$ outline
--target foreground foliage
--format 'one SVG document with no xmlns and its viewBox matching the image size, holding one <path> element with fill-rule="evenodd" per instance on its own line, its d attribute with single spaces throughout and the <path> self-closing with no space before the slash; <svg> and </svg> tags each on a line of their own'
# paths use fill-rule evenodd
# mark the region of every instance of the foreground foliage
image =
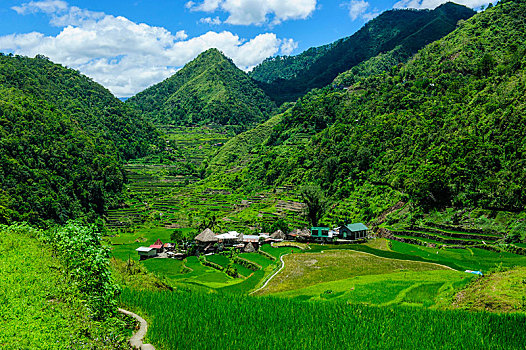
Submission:
<svg viewBox="0 0 526 350">
<path fill-rule="evenodd" d="M 43 233 L 24 225 L 15 225 L 10 227 L 0 226 L 0 277 L 0 334 L 0 348 L 5 349 L 115 349 L 126 348 L 124 327 L 125 323 L 121 320 L 112 316 L 102 299 L 98 300 L 101 293 L 92 292 L 98 283 L 91 280 L 96 277 L 87 273 L 87 263 L 93 266 L 92 270 L 104 274 L 100 267 L 105 265 L 97 261 L 90 262 L 86 257 L 93 257 L 88 253 L 79 255 L 79 249 L 73 249 L 76 258 L 64 262 L 50 246 L 36 240 Z M 94 307 L 100 307 L 107 314 L 96 322 L 93 317 L 100 314 Z M 78 246 L 89 251 L 93 250 L 92 243 Z M 84 262 L 73 264 L 74 259 Z M 62 249 L 67 247 L 63 244 L 59 244 Z M 86 297 L 89 301 L 85 303 Z"/>
</svg>

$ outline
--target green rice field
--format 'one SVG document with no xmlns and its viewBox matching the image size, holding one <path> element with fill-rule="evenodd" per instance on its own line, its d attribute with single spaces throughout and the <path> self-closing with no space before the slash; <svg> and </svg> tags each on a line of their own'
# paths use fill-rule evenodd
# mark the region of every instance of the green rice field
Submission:
<svg viewBox="0 0 526 350">
<path fill-rule="evenodd" d="M 159 349 L 359 349 L 523 349 L 526 342 L 526 314 L 503 314 L 473 313 L 461 311 L 441 311 L 407 308 L 376 307 L 339 303 L 310 303 L 275 297 L 251 297 L 220 294 L 205 294 L 197 292 L 136 292 L 126 288 L 121 295 L 121 303 L 126 307 L 147 317 L 151 322 L 146 339 Z M 432 285 L 405 296 L 410 300 L 418 293 L 427 294 L 426 289 L 434 289 L 437 285 Z"/>
</svg>

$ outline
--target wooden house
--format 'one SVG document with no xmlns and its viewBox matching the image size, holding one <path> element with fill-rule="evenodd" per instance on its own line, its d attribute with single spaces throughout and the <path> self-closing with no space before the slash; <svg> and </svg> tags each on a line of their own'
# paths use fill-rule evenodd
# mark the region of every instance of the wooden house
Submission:
<svg viewBox="0 0 526 350">
<path fill-rule="evenodd" d="M 286 239 L 286 235 L 280 230 L 278 228 L 278 230 L 271 234 L 270 237 L 271 238 L 275 241 L 281 241 Z"/>
<path fill-rule="evenodd" d="M 157 256 L 157 251 L 155 248 L 147 247 L 140 247 L 136 249 L 137 253 L 138 251 L 139 259 L 142 260 L 150 258 Z"/>
<path fill-rule="evenodd" d="M 243 235 L 242 237 L 242 241 L 244 245 L 244 249 L 245 248 L 249 245 L 253 248 L 252 249 L 256 250 L 259 248 L 260 242 L 260 236 L 258 235 Z"/>
<path fill-rule="evenodd" d="M 305 228 L 303 230 L 299 229 L 295 229 L 292 231 L 287 235 L 287 239 L 294 240 L 302 242 L 307 241 L 309 240 L 311 236 L 311 232 L 309 229 Z"/>
<path fill-rule="evenodd" d="M 207 228 L 195 237 L 196 244 L 198 245 L 199 250 L 204 251 L 212 251 L 215 249 L 214 246 L 218 241 L 218 239 L 211 229 Z"/>
<path fill-rule="evenodd" d="M 363 239 L 367 237 L 367 233 L 368 229 L 363 223 L 352 223 L 354 224 L 350 224 L 342 226 L 341 225 L 339 232 L 339 236 L 341 239 L 350 240 L 354 240 Z"/>
</svg>

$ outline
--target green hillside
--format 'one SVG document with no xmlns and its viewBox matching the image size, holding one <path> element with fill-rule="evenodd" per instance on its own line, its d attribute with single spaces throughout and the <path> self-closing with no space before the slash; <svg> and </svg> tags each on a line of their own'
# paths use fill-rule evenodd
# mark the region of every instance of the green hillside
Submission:
<svg viewBox="0 0 526 350">
<path fill-rule="evenodd" d="M 331 83 L 339 74 L 348 70 L 354 66 L 379 54 L 388 52 L 396 48 L 397 54 L 392 56 L 396 59 L 395 64 L 406 60 L 424 46 L 442 37 L 455 29 L 458 21 L 468 19 L 473 15 L 474 11 L 463 6 L 450 3 L 438 6 L 435 10 L 393 10 L 385 12 L 369 22 L 361 29 L 353 35 L 326 46 L 311 49 L 299 55 L 291 57 L 279 57 L 268 59 L 254 69 L 249 75 L 259 81 L 261 86 L 269 96 L 279 104 L 295 100 L 313 88 L 321 88 Z"/>
<path fill-rule="evenodd" d="M 368 183 L 393 188 L 408 195 L 418 204 L 428 208 L 448 205 L 517 211 L 524 210 L 526 203 L 526 179 L 523 167 L 526 141 L 522 132 L 526 127 L 524 112 L 526 105 L 526 64 L 524 47 L 526 35 L 524 2 L 510 1 L 491 8 L 462 23 L 456 31 L 423 49 L 407 64 L 364 79 L 347 89 L 327 88 L 315 91 L 300 99 L 273 129 L 264 145 L 239 177 L 250 183 L 256 179 L 270 186 L 292 183 L 318 182 L 334 199 L 341 200 L 356 192 Z M 302 142 L 308 134 L 308 143 Z"/>
<path fill-rule="evenodd" d="M 77 72 L 52 63 L 44 57 L 31 58 L 0 55 L 0 165 L 0 222 L 9 222 L 15 220 L 37 222 L 48 220 L 60 222 L 83 215 L 100 215 L 120 198 L 125 178 L 120 164 L 121 160 L 147 154 L 152 144 L 158 143 L 157 132 L 107 90 Z"/>
<path fill-rule="evenodd" d="M 210 49 L 199 56 L 174 75 L 162 82 L 151 87 L 127 100 L 127 104 L 139 111 L 147 119 L 157 124 L 169 124 L 189 126 L 196 125 L 216 124 L 238 126 L 234 129 L 243 129 L 247 126 L 266 120 L 275 108 L 273 103 L 244 72 L 237 68 L 233 62 L 216 49 Z"/>
</svg>

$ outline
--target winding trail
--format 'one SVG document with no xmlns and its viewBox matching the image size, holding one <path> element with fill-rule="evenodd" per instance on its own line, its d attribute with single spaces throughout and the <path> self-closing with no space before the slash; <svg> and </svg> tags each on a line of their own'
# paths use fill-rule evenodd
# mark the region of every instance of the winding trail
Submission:
<svg viewBox="0 0 526 350">
<path fill-rule="evenodd" d="M 281 266 L 273 275 L 269 277 L 263 285 L 259 288 L 249 293 L 249 295 L 253 294 L 261 290 L 266 287 L 269 282 L 282 270 L 285 266 L 284 262 L 283 257 L 289 255 L 290 253 L 289 254 L 285 254 L 281 256 L 280 255 Z"/>
<path fill-rule="evenodd" d="M 143 339 L 146 335 L 148 324 L 143 318 L 136 314 L 126 310 L 119 308 L 118 311 L 122 313 L 130 316 L 134 318 L 139 321 L 140 325 L 139 329 L 129 340 L 130 346 L 131 344 L 132 349 L 149 350 L 155 350 L 154 346 L 150 344 L 144 344 Z"/>
</svg>

